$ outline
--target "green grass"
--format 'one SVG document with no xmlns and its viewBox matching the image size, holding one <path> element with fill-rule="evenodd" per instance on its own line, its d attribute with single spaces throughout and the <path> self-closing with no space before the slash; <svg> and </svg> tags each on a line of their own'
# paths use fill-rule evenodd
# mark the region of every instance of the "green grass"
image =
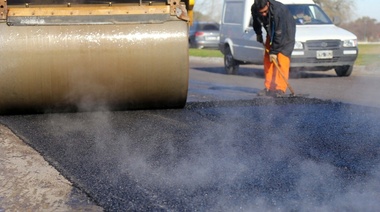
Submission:
<svg viewBox="0 0 380 212">
<path fill-rule="evenodd" d="M 207 57 L 223 57 L 223 54 L 219 51 L 221 50 L 205 49 L 198 49 L 190 48 L 189 50 L 189 54 L 190 56 Z"/>
<path fill-rule="evenodd" d="M 357 65 L 368 65 L 376 63 L 378 63 L 380 59 L 380 44 L 359 44 L 358 49 L 359 47 L 359 54 L 357 59 L 355 63 Z"/>
<path fill-rule="evenodd" d="M 359 54 L 357 60 L 356 59 L 355 65 L 368 65 L 376 63 L 380 61 L 380 44 L 359 44 Z M 191 56 L 206 57 L 223 57 L 223 55 L 219 50 L 205 49 L 189 49 L 189 55 Z"/>
</svg>

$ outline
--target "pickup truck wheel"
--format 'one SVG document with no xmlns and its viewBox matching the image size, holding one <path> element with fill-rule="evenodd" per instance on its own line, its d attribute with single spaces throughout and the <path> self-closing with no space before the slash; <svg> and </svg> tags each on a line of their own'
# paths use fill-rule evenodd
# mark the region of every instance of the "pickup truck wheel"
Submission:
<svg viewBox="0 0 380 212">
<path fill-rule="evenodd" d="M 345 77 L 350 76 L 353 70 L 353 66 L 351 65 L 352 66 L 346 65 L 348 66 L 343 66 L 335 68 L 335 73 L 336 71 L 337 76 L 341 77 Z"/>
<path fill-rule="evenodd" d="M 238 71 L 239 67 L 239 63 L 234 59 L 230 49 L 228 46 L 225 51 L 224 60 L 225 70 L 227 74 L 236 74 Z"/>
</svg>

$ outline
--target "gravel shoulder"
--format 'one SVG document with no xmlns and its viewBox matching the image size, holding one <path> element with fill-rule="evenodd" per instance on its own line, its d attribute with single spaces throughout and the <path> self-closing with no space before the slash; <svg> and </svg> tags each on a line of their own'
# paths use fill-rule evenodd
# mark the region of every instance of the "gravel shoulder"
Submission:
<svg viewBox="0 0 380 212">
<path fill-rule="evenodd" d="M 45 161 L 41 155 L 22 141 L 5 126 L 0 125 L 0 212 L 5 211 L 96 211 L 102 211 L 102 209 L 90 201 L 86 195 L 81 192 L 76 188 L 55 169 Z"/>
</svg>

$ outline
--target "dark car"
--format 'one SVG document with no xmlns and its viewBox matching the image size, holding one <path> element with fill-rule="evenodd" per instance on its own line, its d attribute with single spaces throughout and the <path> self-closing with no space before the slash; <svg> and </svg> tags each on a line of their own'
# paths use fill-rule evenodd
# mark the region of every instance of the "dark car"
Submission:
<svg viewBox="0 0 380 212">
<path fill-rule="evenodd" d="M 220 39 L 219 30 L 219 25 L 218 23 L 208 22 L 194 22 L 192 26 L 190 26 L 189 35 L 189 44 L 191 48 L 211 48 L 218 49 L 219 39 Z"/>
</svg>

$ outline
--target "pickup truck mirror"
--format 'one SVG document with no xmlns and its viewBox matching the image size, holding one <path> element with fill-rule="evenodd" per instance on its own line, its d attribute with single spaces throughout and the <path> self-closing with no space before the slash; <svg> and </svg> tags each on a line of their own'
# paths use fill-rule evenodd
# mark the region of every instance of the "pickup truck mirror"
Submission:
<svg viewBox="0 0 380 212">
<path fill-rule="evenodd" d="M 249 22 L 249 27 L 253 27 L 253 20 L 252 15 Z"/>
</svg>

